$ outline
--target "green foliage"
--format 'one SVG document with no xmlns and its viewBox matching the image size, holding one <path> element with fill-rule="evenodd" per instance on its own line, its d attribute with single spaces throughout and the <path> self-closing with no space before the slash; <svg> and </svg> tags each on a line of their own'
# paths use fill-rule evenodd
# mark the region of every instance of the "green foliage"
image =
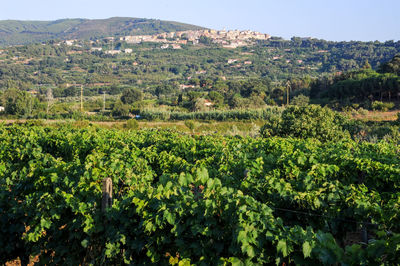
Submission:
<svg viewBox="0 0 400 266">
<path fill-rule="evenodd" d="M 310 100 L 309 97 L 302 94 L 299 95 L 294 97 L 293 98 L 290 102 L 291 105 L 304 106 L 308 105 Z"/>
<path fill-rule="evenodd" d="M 206 101 L 204 98 L 198 98 L 194 101 L 193 106 L 193 111 L 199 112 L 203 112 L 207 110 L 209 108 L 205 105 Z"/>
<path fill-rule="evenodd" d="M 375 101 L 371 103 L 371 106 L 372 110 L 381 111 L 387 111 L 393 108 L 394 107 L 394 103 L 390 102 L 387 102 Z"/>
<path fill-rule="evenodd" d="M 127 129 L 131 129 L 135 130 L 139 129 L 139 122 L 135 119 L 129 119 L 126 123 L 126 127 Z"/>
<path fill-rule="evenodd" d="M 224 96 L 220 93 L 216 91 L 211 91 L 210 93 L 209 91 L 208 97 L 215 106 L 217 107 L 223 104 L 224 100 Z"/>
<path fill-rule="evenodd" d="M 6 91 L 5 91 L 3 95 L 3 101 L 5 104 L 5 113 L 13 115 L 25 116 L 25 115 L 29 114 L 29 110 L 32 105 L 32 100 L 33 102 L 32 96 L 27 93 L 27 92 L 15 89 L 10 89 Z"/>
<path fill-rule="evenodd" d="M 165 121 L 170 120 L 174 121 L 187 120 L 207 120 L 224 121 L 247 120 L 264 120 L 270 118 L 268 117 L 279 115 L 282 111 L 282 107 L 268 107 L 263 109 L 245 110 L 237 110 L 215 111 L 193 112 L 178 112 L 156 111 L 151 111 L 145 110 L 140 112 L 141 119 L 152 120 L 163 120 Z"/>
<path fill-rule="evenodd" d="M 193 132 L 196 126 L 195 122 L 191 120 L 186 120 L 184 123 L 186 127 L 192 131 Z"/>
<path fill-rule="evenodd" d="M 143 264 L 208 265 L 222 264 L 247 265 L 251 264 L 322 265 L 395 265 L 398 261 L 399 227 L 399 190 L 400 159 L 397 146 L 383 142 L 375 144 L 346 141 L 323 143 L 311 139 L 305 140 L 275 138 L 259 139 L 213 136 L 190 136 L 168 131 L 119 131 L 94 128 L 76 129 L 67 127 L 4 126 L 0 127 L 0 229 L 0 263 L 4 264 L 14 258 L 39 255 L 40 264 L 78 265 L 83 264 L 104 265 Z M 102 181 L 106 176 L 113 180 L 114 203 L 105 213 L 101 213 Z M 346 236 L 357 231 L 358 225 L 366 222 L 370 243 L 361 245 L 361 240 L 355 239 L 356 244 L 347 243 Z"/>
<path fill-rule="evenodd" d="M 125 105 L 122 101 L 118 100 L 118 102 L 117 100 L 113 106 L 112 113 L 113 116 L 122 117 L 120 116 L 124 117 L 128 116 L 130 112 L 130 106 L 126 104 Z"/>
<path fill-rule="evenodd" d="M 356 120 L 350 120 L 345 123 L 344 127 L 351 135 L 355 140 L 359 141 L 363 141 L 376 142 L 379 140 L 384 140 L 388 142 L 396 144 L 400 144 L 400 129 L 399 125 L 397 121 L 383 121 L 373 122 L 371 121 L 367 122 Z"/>
<path fill-rule="evenodd" d="M 304 138 L 315 138 L 324 141 L 337 141 L 348 137 L 347 133 L 343 131 L 343 127 L 345 120 L 345 118 L 333 111 L 327 108 L 323 108 L 317 105 L 309 105 L 307 106 L 290 106 L 285 109 L 280 116 L 273 116 L 267 120 L 265 125 L 261 129 L 261 135 L 266 138 L 272 136 Z"/>
<path fill-rule="evenodd" d="M 371 75 L 371 69 L 363 69 L 364 76 L 369 78 L 363 81 L 354 74 L 355 84 L 359 87 L 354 87 L 352 82 L 345 83 L 332 90 L 332 86 L 349 75 L 345 74 L 341 77 L 326 75 L 339 72 L 345 73 L 362 67 L 367 59 L 375 69 L 389 60 L 400 51 L 399 42 L 329 42 L 321 40 L 274 40 L 258 42 L 251 46 L 234 49 L 227 49 L 216 46 L 198 46 L 184 45 L 182 49 L 160 49 L 160 43 L 150 43 L 132 44 L 121 41 L 113 43 L 123 51 L 127 48 L 132 49 L 132 53 L 121 53 L 117 55 L 106 54 L 113 44 L 108 40 L 99 37 L 98 42 L 92 43 L 79 39 L 71 46 L 56 41 L 20 46 L 13 46 L 2 49 L 0 56 L 0 87 L 27 90 L 36 89 L 43 97 L 48 86 L 54 87 L 54 98 L 77 96 L 77 91 L 70 84 L 84 85 L 84 96 L 96 96 L 105 91 L 111 95 L 120 94 L 126 87 L 134 87 L 150 96 L 156 96 L 164 103 L 173 104 L 179 94 L 185 95 L 189 91 L 196 91 L 201 93 L 200 97 L 207 98 L 209 92 L 215 91 L 223 96 L 223 102 L 231 107 L 250 108 L 262 108 L 263 102 L 281 104 L 284 93 L 283 86 L 289 78 L 292 84 L 293 95 L 303 94 L 312 97 L 330 97 L 330 101 L 335 99 L 356 101 L 373 100 L 387 100 L 391 97 L 396 97 L 399 85 L 394 73 L 389 74 Z M 132 28 L 137 23 L 142 27 L 136 31 L 145 30 L 146 20 L 133 21 L 124 18 L 109 20 L 99 20 L 81 23 L 90 28 L 89 33 L 98 22 L 100 27 L 108 35 L 108 29 L 123 27 Z M 34 29 L 17 23 L 15 29 L 35 32 Z M 76 29 L 67 21 L 59 21 L 51 25 L 57 27 L 66 22 L 71 29 Z M 193 85 L 196 87 L 181 91 L 179 85 Z M 45 33 L 49 31 L 38 26 L 40 32 Z M 120 34 L 137 34 L 128 30 Z M 230 60 L 238 60 L 234 64 L 226 63 Z M 102 51 L 93 51 L 92 48 L 102 48 Z M 243 64 L 250 60 L 252 64 Z M 157 21 L 152 21 L 157 28 Z M 183 103 L 188 109 L 192 108 Z"/>
<path fill-rule="evenodd" d="M 379 72 L 384 73 L 392 73 L 396 74 L 400 76 L 400 54 L 396 55 L 390 61 L 383 64 L 379 67 Z"/>
<path fill-rule="evenodd" d="M 360 101 L 379 99 L 385 99 L 389 101 L 400 92 L 400 78 L 398 75 L 390 73 L 380 74 L 368 68 L 365 68 L 355 71 L 348 72 L 330 79 L 322 79 L 316 82 L 311 86 L 313 87 L 311 91 L 314 98 L 323 97 L 328 97 L 332 99 L 337 99 L 343 101 L 362 102 Z"/>
<path fill-rule="evenodd" d="M 206 45 L 211 45 L 212 43 L 212 39 L 208 37 L 204 36 L 201 36 L 199 39 L 199 43 Z"/>
<path fill-rule="evenodd" d="M 156 86 L 155 93 L 158 97 L 161 95 L 167 95 L 172 93 L 177 90 L 176 89 L 172 84 L 167 84 L 163 83 Z"/>
<path fill-rule="evenodd" d="M 141 101 L 143 98 L 143 93 L 137 89 L 131 88 L 127 88 L 122 92 L 121 101 L 125 104 L 126 104 L 130 105 L 138 101 Z"/>
</svg>

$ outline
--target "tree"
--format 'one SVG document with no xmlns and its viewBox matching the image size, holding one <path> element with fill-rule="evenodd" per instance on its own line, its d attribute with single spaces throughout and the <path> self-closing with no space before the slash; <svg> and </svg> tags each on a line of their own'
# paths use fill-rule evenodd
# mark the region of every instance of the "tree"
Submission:
<svg viewBox="0 0 400 266">
<path fill-rule="evenodd" d="M 308 105 L 310 100 L 309 97 L 306 96 L 302 94 L 301 94 L 297 96 L 296 96 L 292 99 L 290 104 L 293 105 L 301 106 L 305 106 Z"/>
<path fill-rule="evenodd" d="M 380 66 L 378 72 L 383 73 L 394 73 L 398 75 L 400 75 L 400 54 L 396 55 L 388 62 Z"/>
<path fill-rule="evenodd" d="M 245 106 L 245 99 L 241 97 L 241 95 L 237 93 L 230 98 L 229 103 L 230 107 L 235 108 L 244 108 Z"/>
<path fill-rule="evenodd" d="M 189 101 L 193 103 L 196 99 L 200 98 L 203 94 L 202 92 L 192 91 L 188 92 L 187 94 Z"/>
<path fill-rule="evenodd" d="M 343 130 L 346 120 L 343 116 L 327 108 L 316 105 L 310 105 L 306 106 L 290 106 L 285 109 L 280 116 L 273 116 L 267 120 L 267 122 L 261 129 L 261 135 L 264 137 L 277 136 L 284 137 L 307 138 L 315 138 L 324 141 L 337 141 L 343 139 L 348 138 L 349 134 Z"/>
<path fill-rule="evenodd" d="M 117 101 L 116 101 L 113 107 L 112 111 L 112 115 L 115 116 L 128 116 L 129 114 L 130 108 L 129 110 L 129 105 L 123 104 L 123 102 L 119 100 Z"/>
<path fill-rule="evenodd" d="M 46 95 L 47 103 L 47 105 L 46 112 L 48 116 L 49 112 L 49 111 L 53 103 L 53 98 L 54 100 L 53 95 L 52 88 L 49 87 L 47 90 Z"/>
<path fill-rule="evenodd" d="M 136 89 L 132 88 L 126 88 L 122 93 L 121 99 L 122 103 L 127 104 L 131 104 L 137 101 L 141 101 L 143 98 L 143 93 L 140 91 Z"/>
<path fill-rule="evenodd" d="M 214 104 L 214 105 L 218 106 L 222 104 L 223 104 L 224 100 L 223 94 L 222 96 L 219 92 L 215 91 L 211 91 L 210 93 L 209 91 L 208 97 Z"/>
<path fill-rule="evenodd" d="M 31 98 L 32 96 L 28 93 L 27 92 L 16 89 L 10 89 L 6 91 L 5 90 L 4 96 L 3 94 L 5 105 L 5 111 L 7 114 L 23 116 L 24 115 L 28 115 Z"/>
<path fill-rule="evenodd" d="M 206 101 L 204 98 L 197 98 L 194 103 L 193 107 L 193 111 L 205 111 L 207 110 L 207 106 L 205 105 Z"/>
<path fill-rule="evenodd" d="M 63 96 L 66 97 L 73 97 L 77 95 L 77 88 L 75 86 L 71 86 L 67 88 L 63 91 Z"/>
<path fill-rule="evenodd" d="M 183 95 L 181 94 L 179 94 L 177 102 L 178 105 L 181 105 L 183 102 Z"/>
<path fill-rule="evenodd" d="M 199 43 L 206 45 L 211 45 L 212 43 L 212 39 L 208 37 L 204 36 L 200 36 L 199 41 Z"/>
<path fill-rule="evenodd" d="M 161 84 L 157 86 L 156 85 L 155 93 L 159 98 L 160 96 L 161 95 L 165 95 L 173 93 L 176 89 L 173 85 L 169 84 Z"/>
<path fill-rule="evenodd" d="M 366 60 L 363 67 L 365 69 L 372 69 L 372 68 L 368 60 Z"/>
</svg>

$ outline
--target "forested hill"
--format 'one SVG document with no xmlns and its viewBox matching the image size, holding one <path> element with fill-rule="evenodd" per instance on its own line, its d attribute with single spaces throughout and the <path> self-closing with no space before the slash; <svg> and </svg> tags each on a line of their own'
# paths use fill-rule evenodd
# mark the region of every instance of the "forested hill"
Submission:
<svg viewBox="0 0 400 266">
<path fill-rule="evenodd" d="M 165 32 L 202 29 L 201 27 L 193 25 L 176 22 L 166 21 L 151 19 L 113 17 L 115 18 L 90 20 L 88 19 L 65 19 L 53 21 L 26 21 L 8 20 L 0 21 L 0 46 L 9 45 L 24 44 L 47 41 L 53 39 L 83 39 L 98 38 L 112 36 L 155 34 Z"/>
</svg>

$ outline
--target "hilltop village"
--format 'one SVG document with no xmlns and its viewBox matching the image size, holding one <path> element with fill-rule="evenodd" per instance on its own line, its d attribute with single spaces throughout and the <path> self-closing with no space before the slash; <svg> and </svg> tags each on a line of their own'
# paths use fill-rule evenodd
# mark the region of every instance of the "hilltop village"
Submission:
<svg viewBox="0 0 400 266">
<path fill-rule="evenodd" d="M 189 43 L 193 45 L 197 45 L 201 43 L 212 44 L 218 44 L 225 48 L 236 48 L 251 45 L 257 40 L 267 40 L 272 37 L 270 35 L 248 30 L 244 31 L 236 30 L 189 30 L 185 31 L 169 32 L 151 35 L 143 35 L 125 36 L 117 38 L 113 37 L 108 37 L 104 39 L 111 42 L 118 41 L 126 42 L 128 44 L 138 44 L 146 42 L 157 43 L 161 44 L 160 48 L 165 49 L 169 48 L 176 49 L 181 49 L 183 44 L 184 45 Z M 123 52 L 128 53 L 132 52 L 131 49 L 126 49 L 122 51 L 119 49 L 110 49 L 112 50 L 103 51 L 108 54 L 117 54 Z M 92 40 L 92 51 L 102 51 L 103 47 L 96 47 L 96 42 Z M 70 46 L 77 44 L 78 40 L 67 40 L 63 43 Z"/>
<path fill-rule="evenodd" d="M 176 44 L 187 44 L 187 42 L 192 42 L 194 45 L 200 43 L 202 39 L 209 38 L 212 43 L 219 44 L 226 48 L 236 48 L 242 46 L 246 46 L 254 40 L 268 40 L 271 36 L 267 34 L 263 34 L 258 32 L 252 31 L 238 31 L 240 30 L 229 31 L 221 30 L 223 31 L 211 30 L 190 30 L 186 31 L 163 33 L 155 35 L 131 36 L 120 37 L 120 40 L 129 43 L 154 42 L 169 44 L 169 43 Z"/>
</svg>

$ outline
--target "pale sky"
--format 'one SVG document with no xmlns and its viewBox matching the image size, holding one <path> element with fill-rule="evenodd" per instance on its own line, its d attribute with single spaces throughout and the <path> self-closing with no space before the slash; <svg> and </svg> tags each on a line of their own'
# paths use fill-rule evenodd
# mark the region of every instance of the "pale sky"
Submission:
<svg viewBox="0 0 400 266">
<path fill-rule="evenodd" d="M 354 40 L 373 41 L 400 40 L 400 0 L 240 0 L 116 0 L 24 0 L 2 0 L 0 11 L 0 20 L 10 19 L 27 20 L 52 20 L 64 18 L 107 18 L 117 16 L 161 19 L 188 23 L 215 29 L 248 29 L 283 37 L 287 39 L 294 36 L 319 38 L 329 40 Z"/>
</svg>

